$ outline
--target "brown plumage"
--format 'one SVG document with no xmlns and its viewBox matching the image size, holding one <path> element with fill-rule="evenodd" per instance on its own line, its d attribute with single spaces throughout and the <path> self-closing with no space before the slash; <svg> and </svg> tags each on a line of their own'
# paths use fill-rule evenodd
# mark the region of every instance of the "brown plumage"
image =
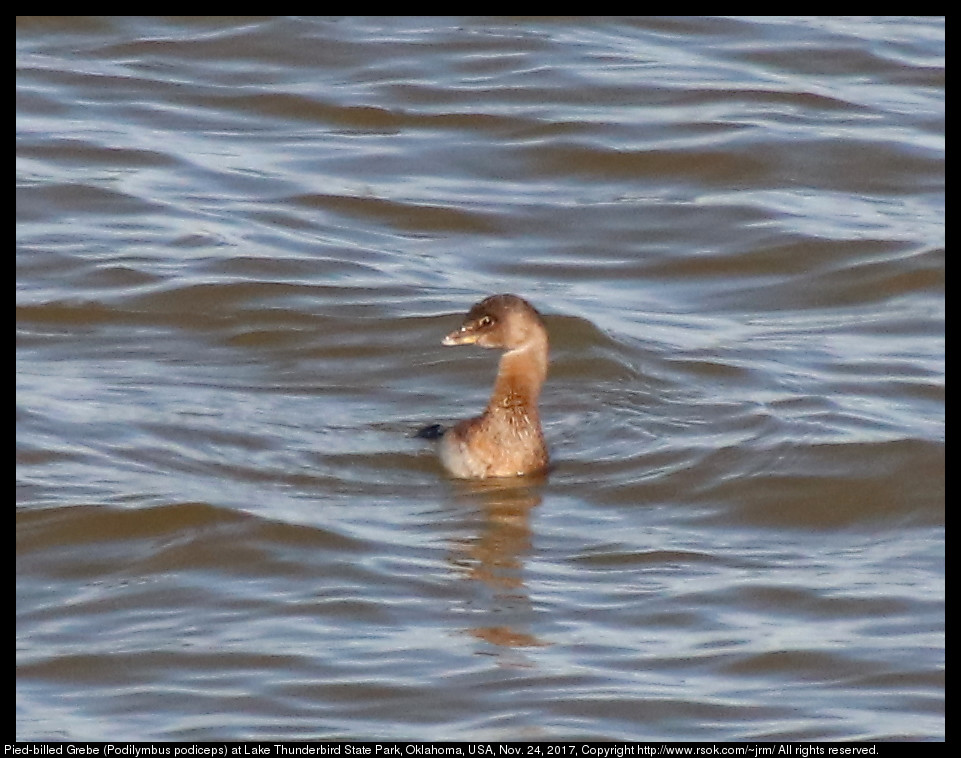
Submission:
<svg viewBox="0 0 961 758">
<path fill-rule="evenodd" d="M 548 362 L 548 336 L 542 317 L 526 300 L 511 294 L 490 296 L 472 307 L 459 328 L 444 338 L 443 345 L 476 345 L 504 350 L 491 396 L 486 408 L 480 416 L 462 421 L 444 433 L 440 446 L 440 458 L 449 472 L 458 478 L 510 477 L 546 471 L 549 464 L 549 457 L 540 422 L 538 404 L 541 387 L 546 377 Z"/>
</svg>

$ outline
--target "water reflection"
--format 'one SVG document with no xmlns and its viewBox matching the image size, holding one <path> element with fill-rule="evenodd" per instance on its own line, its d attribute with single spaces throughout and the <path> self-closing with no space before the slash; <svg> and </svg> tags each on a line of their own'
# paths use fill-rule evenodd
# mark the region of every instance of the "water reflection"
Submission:
<svg viewBox="0 0 961 758">
<path fill-rule="evenodd" d="M 502 648 L 522 648 L 543 646 L 549 644 L 530 632 L 534 617 L 534 610 L 524 578 L 526 559 L 532 548 L 531 511 L 542 502 L 540 489 L 547 476 L 539 475 L 516 479 L 465 481 L 456 481 L 457 499 L 484 510 L 479 532 L 452 541 L 449 562 L 462 577 L 482 588 L 482 592 L 470 592 L 471 596 L 484 598 L 480 607 L 472 609 L 483 622 L 471 625 L 467 631 L 474 637 Z"/>
</svg>

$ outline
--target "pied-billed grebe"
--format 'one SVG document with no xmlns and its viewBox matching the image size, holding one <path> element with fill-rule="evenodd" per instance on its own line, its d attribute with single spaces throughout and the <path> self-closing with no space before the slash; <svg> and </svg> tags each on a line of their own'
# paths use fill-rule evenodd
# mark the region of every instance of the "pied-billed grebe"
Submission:
<svg viewBox="0 0 961 758">
<path fill-rule="evenodd" d="M 444 433 L 436 426 L 421 429 L 420 436 L 433 437 L 443 434 L 440 443 L 440 458 L 447 470 L 457 478 L 477 478 L 519 476 L 545 471 L 549 464 L 549 457 L 541 427 L 538 410 L 539 394 L 547 373 L 548 359 L 548 336 L 542 317 L 526 300 L 511 294 L 490 296 L 471 307 L 460 328 L 443 338 L 443 345 L 476 345 L 504 350 L 491 396 L 485 411 L 478 417 L 461 421 Z"/>
</svg>

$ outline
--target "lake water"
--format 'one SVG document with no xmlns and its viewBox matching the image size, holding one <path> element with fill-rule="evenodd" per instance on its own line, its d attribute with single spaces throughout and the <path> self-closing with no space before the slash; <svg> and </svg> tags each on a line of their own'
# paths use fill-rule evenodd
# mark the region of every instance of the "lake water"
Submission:
<svg viewBox="0 0 961 758">
<path fill-rule="evenodd" d="M 939 740 L 944 738 L 945 378 L 945 29 L 944 18 L 18 18 L 16 31 L 17 739 L 118 740 L 348 739 L 433 740 Z M 553 356 L 541 410 L 555 465 L 546 480 L 473 484 L 450 480 L 414 429 L 479 413 L 490 391 L 497 355 L 439 344 L 475 300 L 500 291 L 524 295 L 546 316 Z"/>
</svg>

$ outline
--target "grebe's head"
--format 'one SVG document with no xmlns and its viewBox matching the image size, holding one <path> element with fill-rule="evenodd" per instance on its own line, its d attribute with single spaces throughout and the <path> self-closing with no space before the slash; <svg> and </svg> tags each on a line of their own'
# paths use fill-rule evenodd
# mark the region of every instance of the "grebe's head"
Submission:
<svg viewBox="0 0 961 758">
<path fill-rule="evenodd" d="M 449 334 L 443 340 L 443 345 L 465 345 L 474 344 L 484 347 L 511 350 L 519 349 L 541 341 L 546 343 L 547 335 L 544 323 L 539 313 L 524 299 L 512 294 L 503 294 L 489 297 L 475 304 L 467 314 L 460 328 Z"/>
</svg>

